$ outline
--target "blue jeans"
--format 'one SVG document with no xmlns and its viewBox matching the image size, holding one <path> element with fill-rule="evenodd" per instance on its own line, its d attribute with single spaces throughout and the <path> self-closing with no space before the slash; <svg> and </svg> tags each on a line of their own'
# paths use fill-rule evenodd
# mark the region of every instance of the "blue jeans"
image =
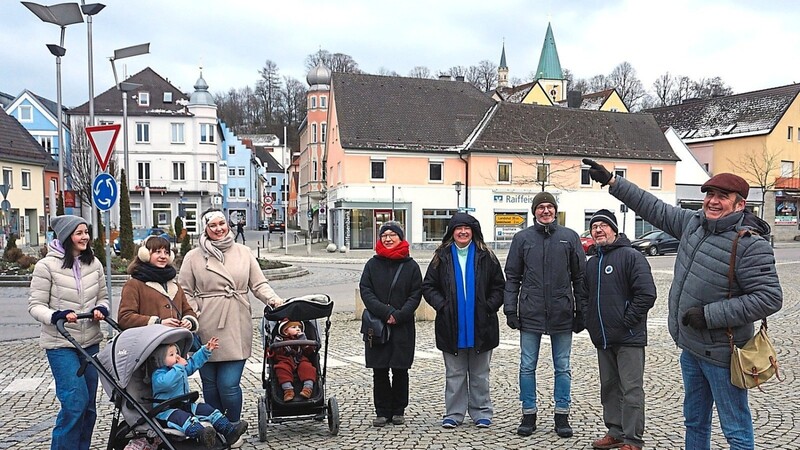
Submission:
<svg viewBox="0 0 800 450">
<path fill-rule="evenodd" d="M 696 357 L 687 351 L 683 351 L 680 358 L 684 388 L 684 414 L 686 430 L 685 441 L 685 449 L 702 450 L 711 449 L 712 408 L 716 404 L 717 411 L 721 428 L 731 450 L 752 450 L 754 446 L 753 426 L 749 407 L 747 390 L 741 389 L 733 385 L 729 368 L 717 366 Z"/>
<path fill-rule="evenodd" d="M 204 402 L 221 411 L 232 422 L 238 422 L 241 416 L 243 397 L 240 383 L 246 360 L 235 360 L 237 361 L 208 362 L 200 368 Z"/>
<path fill-rule="evenodd" d="M 71 449 L 88 450 L 91 443 L 91 439 L 96 419 L 96 397 L 98 382 L 98 374 L 94 366 L 88 365 L 82 377 L 77 377 L 77 372 L 85 359 L 81 353 L 75 348 L 46 349 L 46 354 L 56 385 L 56 395 L 61 405 L 52 434 L 51 450 L 67 450 Z M 90 355 L 96 354 L 99 350 L 99 343 L 85 348 Z"/>
<path fill-rule="evenodd" d="M 570 361 L 572 338 L 572 331 L 550 335 L 554 370 L 554 380 L 555 414 L 569 414 L 571 402 L 571 376 Z M 519 378 L 520 382 L 520 399 L 522 403 L 523 414 L 532 414 L 537 412 L 536 380 L 536 369 L 538 362 L 542 333 L 520 332 L 520 341 L 521 353 Z"/>
</svg>

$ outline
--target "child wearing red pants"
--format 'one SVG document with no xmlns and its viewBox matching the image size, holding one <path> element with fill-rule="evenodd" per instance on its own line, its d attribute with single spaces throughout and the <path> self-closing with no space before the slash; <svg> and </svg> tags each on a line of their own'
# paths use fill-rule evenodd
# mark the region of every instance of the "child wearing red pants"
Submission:
<svg viewBox="0 0 800 450">
<path fill-rule="evenodd" d="M 298 395 L 305 399 L 310 399 L 313 393 L 313 388 L 317 378 L 317 373 L 316 369 L 308 358 L 315 350 L 313 346 L 307 345 L 302 346 L 298 345 L 294 346 L 289 345 L 276 348 L 273 355 L 275 363 L 274 368 L 279 382 L 284 391 L 283 402 L 290 402 L 296 397 L 293 382 L 295 373 L 304 385 Z M 302 322 L 285 319 L 279 325 L 275 342 L 306 339 Z"/>
</svg>

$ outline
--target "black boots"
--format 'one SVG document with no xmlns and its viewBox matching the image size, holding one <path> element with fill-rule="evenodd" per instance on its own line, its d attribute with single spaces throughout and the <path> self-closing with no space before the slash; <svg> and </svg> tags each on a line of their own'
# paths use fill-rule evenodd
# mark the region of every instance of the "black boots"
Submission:
<svg viewBox="0 0 800 450">
<path fill-rule="evenodd" d="M 570 425 L 568 421 L 568 414 L 560 414 L 556 413 L 554 418 L 555 426 L 555 430 L 559 437 L 565 438 L 573 436 L 573 430 Z"/>
<path fill-rule="evenodd" d="M 536 429 L 536 413 L 531 414 L 524 414 L 521 423 L 517 429 L 517 434 L 523 436 L 530 436 Z"/>
<path fill-rule="evenodd" d="M 235 423 L 230 422 L 225 416 L 223 416 L 213 424 L 214 429 L 224 436 L 227 444 L 230 445 L 234 444 L 248 429 L 248 422 L 244 420 L 240 420 L 239 422 Z"/>
<path fill-rule="evenodd" d="M 189 425 L 185 431 L 185 435 L 190 438 L 195 439 L 206 448 L 212 448 L 216 442 L 216 431 L 211 427 L 205 427 L 200 423 L 195 421 Z"/>
</svg>

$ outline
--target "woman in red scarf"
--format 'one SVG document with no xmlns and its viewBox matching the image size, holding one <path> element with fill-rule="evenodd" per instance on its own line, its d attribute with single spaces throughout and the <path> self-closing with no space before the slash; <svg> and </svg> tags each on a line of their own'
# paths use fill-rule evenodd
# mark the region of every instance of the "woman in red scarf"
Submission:
<svg viewBox="0 0 800 450">
<path fill-rule="evenodd" d="M 366 309 L 389 325 L 391 330 L 390 340 L 385 344 L 367 343 L 365 352 L 366 368 L 373 368 L 373 395 L 376 413 L 373 426 L 382 427 L 388 423 L 399 425 L 405 424 L 404 411 L 408 404 L 409 394 L 409 380 L 408 371 L 412 365 L 415 345 L 415 312 L 420 302 L 422 277 L 419 266 L 409 255 L 409 244 L 404 238 L 403 226 L 399 222 L 391 221 L 381 226 L 376 244 L 376 254 L 365 265 L 360 282 L 360 293 Z M 392 380 L 388 377 L 391 368 Z"/>
</svg>

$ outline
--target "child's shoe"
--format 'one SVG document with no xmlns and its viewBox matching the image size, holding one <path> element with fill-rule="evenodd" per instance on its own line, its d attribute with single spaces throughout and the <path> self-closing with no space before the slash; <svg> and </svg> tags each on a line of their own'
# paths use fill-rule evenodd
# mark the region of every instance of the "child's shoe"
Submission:
<svg viewBox="0 0 800 450">
<path fill-rule="evenodd" d="M 219 419 L 213 425 L 218 432 L 223 435 L 227 444 L 230 445 L 237 442 L 242 435 L 247 431 L 248 423 L 246 420 L 241 420 L 235 424 L 231 422 L 224 416 Z"/>
<path fill-rule="evenodd" d="M 313 389 L 310 387 L 304 387 L 301 391 L 299 395 L 302 397 L 306 399 L 310 399 L 313 393 Z"/>
<path fill-rule="evenodd" d="M 205 427 L 198 422 L 193 422 L 185 431 L 186 436 L 190 438 L 195 439 L 207 448 L 213 448 L 216 442 L 216 432 L 214 428 L 210 427 Z"/>
<path fill-rule="evenodd" d="M 295 397 L 295 393 L 293 389 L 286 389 L 285 391 L 284 389 L 283 401 L 286 402 L 292 401 Z"/>
</svg>

